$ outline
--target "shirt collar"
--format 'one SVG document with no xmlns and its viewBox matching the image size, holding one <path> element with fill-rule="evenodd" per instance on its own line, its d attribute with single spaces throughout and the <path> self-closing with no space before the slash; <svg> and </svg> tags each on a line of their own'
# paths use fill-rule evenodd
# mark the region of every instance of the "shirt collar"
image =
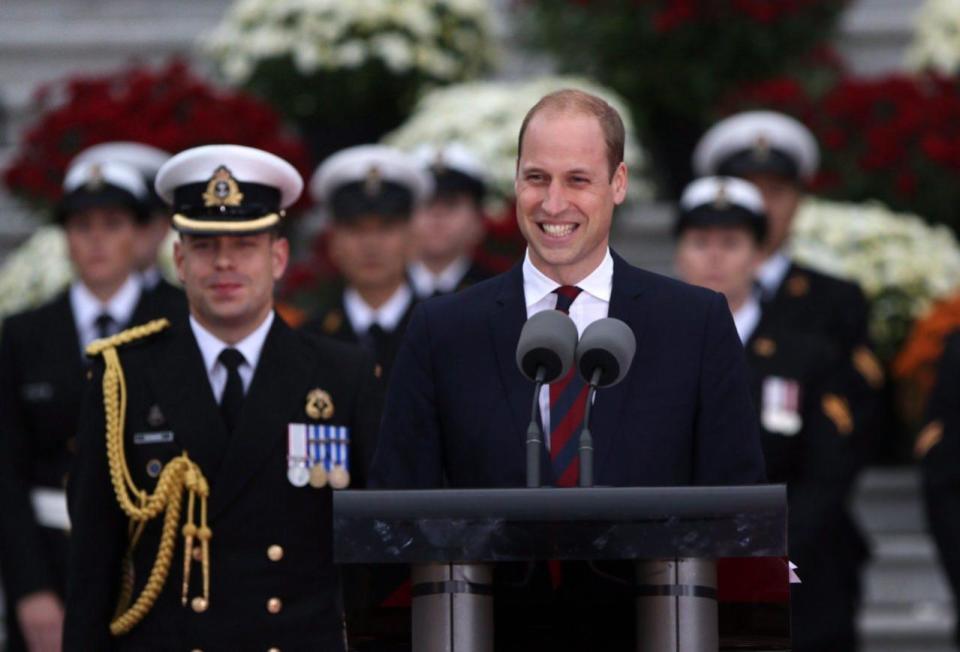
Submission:
<svg viewBox="0 0 960 652">
<path fill-rule="evenodd" d="M 746 301 L 738 310 L 733 313 L 733 317 L 738 334 L 742 343 L 746 343 L 752 335 L 761 317 L 761 311 L 759 302 L 754 294 L 751 294 Z"/>
<path fill-rule="evenodd" d="M 106 303 L 101 302 L 81 281 L 77 280 L 71 285 L 70 296 L 75 322 L 78 328 L 86 328 L 92 325 L 100 314 L 108 314 L 118 326 L 123 327 L 129 324 L 141 294 L 141 285 L 139 279 L 136 275 L 130 274 L 123 284 Z"/>
<path fill-rule="evenodd" d="M 551 279 L 541 272 L 531 261 L 528 249 L 525 255 L 522 268 L 524 283 L 525 302 L 528 308 L 542 300 L 562 284 Z M 609 247 L 602 261 L 589 275 L 575 285 L 583 291 L 602 301 L 609 303 L 611 298 L 614 262 Z"/>
<path fill-rule="evenodd" d="M 372 309 L 354 288 L 347 288 L 344 292 L 344 309 L 355 332 L 362 335 L 375 323 L 387 332 L 394 331 L 406 312 L 413 298 L 412 291 L 407 283 L 403 283 L 385 303 L 378 309 Z"/>
<path fill-rule="evenodd" d="M 208 374 L 212 372 L 218 361 L 220 353 L 226 348 L 235 348 L 243 355 L 245 361 L 251 368 L 256 369 L 264 343 L 274 320 L 274 313 L 272 310 L 258 327 L 241 341 L 231 346 L 218 338 L 205 328 L 191 315 L 189 319 L 190 326 L 198 345 Z"/>
<path fill-rule="evenodd" d="M 469 269 L 471 260 L 467 257 L 459 257 L 438 274 L 434 274 L 420 261 L 413 261 L 408 268 L 409 276 L 419 297 L 430 297 L 435 291 L 446 292 L 454 291 Z"/>
<path fill-rule="evenodd" d="M 757 274 L 757 278 L 765 294 L 769 296 L 775 295 L 788 271 L 791 263 L 790 259 L 782 249 L 775 253 L 762 263 Z"/>
</svg>

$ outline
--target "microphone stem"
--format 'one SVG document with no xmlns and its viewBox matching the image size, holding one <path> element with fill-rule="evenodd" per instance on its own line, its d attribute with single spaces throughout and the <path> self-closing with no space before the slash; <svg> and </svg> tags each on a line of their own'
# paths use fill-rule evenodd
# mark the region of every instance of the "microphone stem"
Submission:
<svg viewBox="0 0 960 652">
<path fill-rule="evenodd" d="M 540 453 L 542 446 L 542 434 L 539 415 L 539 399 L 546 372 L 545 368 L 539 367 L 535 379 L 535 390 L 533 394 L 533 403 L 531 409 L 531 417 L 526 436 L 526 483 L 528 488 L 536 488 L 541 486 L 540 473 Z"/>
<path fill-rule="evenodd" d="M 592 435 L 589 426 L 589 422 L 592 406 L 598 387 L 602 371 L 599 367 L 593 371 L 589 384 L 590 388 L 586 399 L 583 427 L 579 440 L 579 474 L 578 487 L 592 487 L 594 482 L 593 475 L 594 468 Z"/>
</svg>

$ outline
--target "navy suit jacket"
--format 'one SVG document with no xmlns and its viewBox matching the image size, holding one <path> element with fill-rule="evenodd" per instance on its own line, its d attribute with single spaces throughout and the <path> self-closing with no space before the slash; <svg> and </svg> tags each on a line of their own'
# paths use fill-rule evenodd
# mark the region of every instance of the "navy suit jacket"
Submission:
<svg viewBox="0 0 960 652">
<path fill-rule="evenodd" d="M 627 322 L 637 337 L 637 351 L 628 374 L 620 384 L 598 391 L 591 420 L 595 451 L 595 484 L 613 486 L 726 485 L 761 483 L 765 477 L 757 418 L 751 402 L 743 351 L 724 296 L 630 266 L 615 253 L 610 316 Z M 525 487 L 525 438 L 533 396 L 533 384 L 522 375 L 515 361 L 515 350 L 526 315 L 521 264 L 511 270 L 459 293 L 425 301 L 415 310 L 395 364 L 371 475 L 371 485 L 391 488 L 476 487 Z M 542 452 L 543 484 L 554 483 L 546 451 Z"/>
</svg>

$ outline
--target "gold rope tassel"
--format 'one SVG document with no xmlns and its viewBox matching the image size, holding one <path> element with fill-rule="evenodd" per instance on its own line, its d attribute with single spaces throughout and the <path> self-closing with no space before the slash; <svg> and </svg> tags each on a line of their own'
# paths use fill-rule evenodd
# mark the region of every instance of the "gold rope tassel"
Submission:
<svg viewBox="0 0 960 652">
<path fill-rule="evenodd" d="M 107 451 L 111 480 L 119 505 L 131 520 L 131 541 L 127 556 L 132 568 L 132 553 L 147 522 L 163 513 L 164 517 L 158 552 L 143 590 L 131 606 L 133 583 L 127 572 L 122 579 L 121 599 L 116 616 L 109 626 L 114 636 L 128 633 L 152 608 L 165 585 L 173 558 L 184 493 L 188 491 L 188 516 L 182 530 L 185 554 L 182 599 L 186 604 L 194 535 L 201 541 L 204 604 L 209 604 L 209 541 L 212 535 L 206 521 L 209 486 L 199 467 L 190 460 L 186 452 L 166 464 L 161 472 L 153 493 L 149 495 L 134 484 L 125 457 L 123 434 L 127 398 L 125 380 L 116 347 L 153 334 L 170 326 L 165 318 L 129 329 L 110 338 L 96 341 L 87 348 L 88 355 L 102 354 L 105 365 L 103 384 Z M 194 503 L 199 496 L 201 520 L 199 528 L 194 519 Z"/>
</svg>

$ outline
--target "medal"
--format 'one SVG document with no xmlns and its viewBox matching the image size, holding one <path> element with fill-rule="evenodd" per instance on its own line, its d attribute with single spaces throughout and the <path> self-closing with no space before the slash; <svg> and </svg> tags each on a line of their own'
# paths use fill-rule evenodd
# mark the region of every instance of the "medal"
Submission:
<svg viewBox="0 0 960 652">
<path fill-rule="evenodd" d="M 800 386 L 797 381 L 773 376 L 764 378 L 762 396 L 761 421 L 763 428 L 769 432 L 786 436 L 795 436 L 802 427 L 802 418 L 800 412 Z"/>
<path fill-rule="evenodd" d="M 295 466 L 288 467 L 287 477 L 291 484 L 297 487 L 303 487 L 307 485 L 311 477 L 310 470 L 309 472 L 304 462 Z"/>
<path fill-rule="evenodd" d="M 349 473 L 343 465 L 335 465 L 329 475 L 329 480 L 330 486 L 334 489 L 343 489 L 350 485 L 350 477 Z"/>
<path fill-rule="evenodd" d="M 319 489 L 325 487 L 328 481 L 328 475 L 325 470 L 323 464 L 315 464 L 311 468 L 309 474 L 309 483 L 311 487 Z M 331 477 L 331 487 L 332 483 L 332 474 Z"/>
</svg>

